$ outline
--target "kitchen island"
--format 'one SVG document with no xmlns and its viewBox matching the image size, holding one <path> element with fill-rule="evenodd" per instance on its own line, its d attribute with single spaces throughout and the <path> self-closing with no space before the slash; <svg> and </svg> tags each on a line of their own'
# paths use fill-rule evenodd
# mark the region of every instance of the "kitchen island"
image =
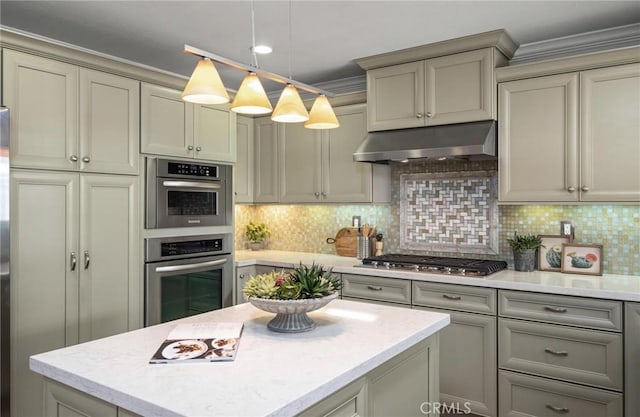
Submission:
<svg viewBox="0 0 640 417">
<path fill-rule="evenodd" d="M 33 356 L 29 359 L 31 369 L 45 377 L 44 399 L 47 415 L 63 415 L 70 410 L 88 415 L 211 416 L 259 416 L 330 415 L 334 411 L 349 409 L 362 415 L 376 414 L 383 415 L 428 415 L 438 397 L 438 332 L 449 323 L 449 315 L 340 300 L 335 300 L 325 307 L 308 315 L 319 325 L 309 333 L 283 334 L 270 331 L 265 326 L 274 315 L 258 310 L 248 303 Z M 235 361 L 208 363 L 148 364 L 149 359 L 177 323 L 212 322 L 244 322 L 244 329 Z"/>
</svg>

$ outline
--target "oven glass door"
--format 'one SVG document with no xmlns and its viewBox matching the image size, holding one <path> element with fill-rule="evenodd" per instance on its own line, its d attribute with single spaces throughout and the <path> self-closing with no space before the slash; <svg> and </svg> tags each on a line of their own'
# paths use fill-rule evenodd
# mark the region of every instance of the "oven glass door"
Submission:
<svg viewBox="0 0 640 417">
<path fill-rule="evenodd" d="M 219 309 L 231 305 L 232 269 L 233 262 L 231 255 L 222 255 L 191 259 L 160 262 L 146 265 L 146 296 L 145 326 L 157 324 Z"/>
<path fill-rule="evenodd" d="M 225 207 L 224 194 L 224 181 L 193 181 L 171 180 L 160 178 L 157 181 L 157 204 L 158 209 L 157 216 L 158 227 L 165 227 L 206 226 L 224 225 L 225 216 L 223 212 Z"/>
</svg>

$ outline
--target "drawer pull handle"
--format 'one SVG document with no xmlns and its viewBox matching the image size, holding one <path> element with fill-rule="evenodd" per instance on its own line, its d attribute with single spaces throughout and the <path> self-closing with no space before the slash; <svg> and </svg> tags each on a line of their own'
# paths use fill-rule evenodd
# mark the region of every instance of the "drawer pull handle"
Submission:
<svg viewBox="0 0 640 417">
<path fill-rule="evenodd" d="M 550 348 L 545 348 L 544 351 L 553 355 L 560 356 L 568 356 L 568 352 L 564 351 L 557 351 Z"/>
<path fill-rule="evenodd" d="M 442 297 L 446 299 L 453 300 L 461 300 L 461 296 L 454 296 L 446 294 L 443 294 Z"/>
<path fill-rule="evenodd" d="M 367 288 L 374 291 L 382 291 L 383 289 L 382 287 L 368 286 Z"/>
<path fill-rule="evenodd" d="M 550 404 L 546 404 L 546 408 L 559 413 L 568 413 L 570 410 L 568 408 L 564 407 L 557 407 Z"/>
<path fill-rule="evenodd" d="M 558 307 L 544 306 L 544 309 L 555 313 L 565 313 L 567 312 L 567 308 Z"/>
</svg>

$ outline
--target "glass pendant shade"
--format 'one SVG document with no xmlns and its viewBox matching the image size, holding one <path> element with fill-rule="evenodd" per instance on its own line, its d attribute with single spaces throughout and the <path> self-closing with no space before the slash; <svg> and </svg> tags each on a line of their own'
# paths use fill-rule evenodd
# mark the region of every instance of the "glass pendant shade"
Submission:
<svg viewBox="0 0 640 417">
<path fill-rule="evenodd" d="M 229 96 L 215 67 L 212 61 L 208 58 L 203 58 L 198 63 L 193 73 L 182 94 L 182 97 L 184 101 L 200 104 L 217 104 L 228 103 L 230 100 Z"/>
<path fill-rule="evenodd" d="M 270 113 L 273 108 L 260 81 L 258 76 L 254 72 L 249 72 L 244 78 L 236 95 L 231 105 L 231 110 L 237 113 L 246 114 L 263 114 Z"/>
<path fill-rule="evenodd" d="M 276 122 L 289 123 L 297 123 L 306 121 L 309 119 L 309 115 L 297 91 L 296 87 L 288 83 L 282 92 L 270 119 Z"/>
<path fill-rule="evenodd" d="M 317 96 L 311 109 L 309 116 L 309 120 L 304 123 L 304 128 L 315 129 L 331 129 L 339 127 L 340 125 L 330 103 L 324 93 Z"/>
</svg>

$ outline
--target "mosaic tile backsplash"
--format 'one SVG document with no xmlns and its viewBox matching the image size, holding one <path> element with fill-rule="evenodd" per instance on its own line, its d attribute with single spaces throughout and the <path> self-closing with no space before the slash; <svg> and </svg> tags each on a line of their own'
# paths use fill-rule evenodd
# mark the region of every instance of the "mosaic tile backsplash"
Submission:
<svg viewBox="0 0 640 417">
<path fill-rule="evenodd" d="M 498 248 L 497 171 L 467 171 L 465 172 L 405 174 L 400 175 L 400 248 L 429 251 L 441 251 L 459 253 L 497 254 Z"/>
<path fill-rule="evenodd" d="M 392 165 L 392 204 L 312 205 L 237 205 L 235 212 L 236 248 L 246 249 L 246 240 L 243 227 L 251 220 L 265 222 L 273 232 L 267 243 L 269 249 L 335 254 L 334 246 L 326 243 L 326 237 L 333 237 L 341 227 L 351 226 L 352 215 L 360 215 L 363 223 L 375 224 L 384 235 L 384 253 L 399 252 L 451 256 L 451 252 L 432 250 L 402 249 L 400 243 L 401 228 L 400 211 L 401 192 L 400 179 L 402 174 L 475 171 L 491 171 L 497 168 L 495 161 L 462 161 L 432 162 L 427 161 Z M 514 233 L 559 234 L 561 220 L 571 220 L 576 228 L 575 243 L 602 244 L 604 248 L 603 269 L 605 274 L 640 275 L 640 205 L 593 204 L 589 205 L 498 205 L 498 254 L 483 254 L 482 258 L 506 260 L 513 269 L 512 253 L 507 241 Z M 470 252 L 469 256 L 479 256 Z"/>
</svg>

